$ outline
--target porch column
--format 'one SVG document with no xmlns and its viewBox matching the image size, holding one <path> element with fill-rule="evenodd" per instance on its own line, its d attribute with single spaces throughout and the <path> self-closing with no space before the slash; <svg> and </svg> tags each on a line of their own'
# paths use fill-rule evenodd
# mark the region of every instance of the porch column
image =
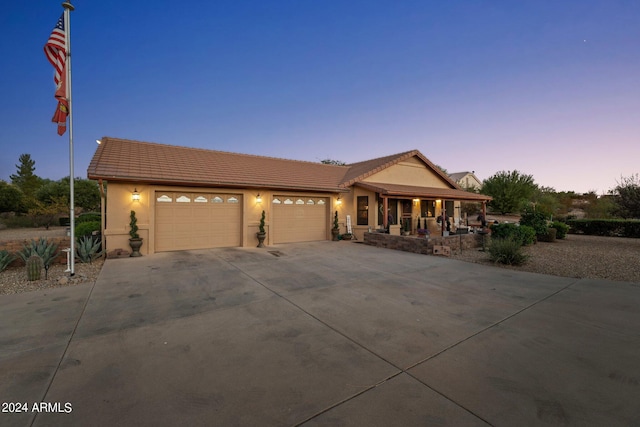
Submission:
<svg viewBox="0 0 640 427">
<path fill-rule="evenodd" d="M 388 198 L 384 196 L 382 196 L 383 202 L 383 226 L 385 229 L 388 228 L 389 224 L 388 223 Z"/>
<path fill-rule="evenodd" d="M 442 200 L 441 213 L 442 222 L 441 220 L 441 236 L 444 236 L 446 228 L 446 202 L 443 198 Z"/>
<path fill-rule="evenodd" d="M 482 204 L 482 214 L 485 219 L 486 222 L 486 201 L 483 201 Z"/>
</svg>

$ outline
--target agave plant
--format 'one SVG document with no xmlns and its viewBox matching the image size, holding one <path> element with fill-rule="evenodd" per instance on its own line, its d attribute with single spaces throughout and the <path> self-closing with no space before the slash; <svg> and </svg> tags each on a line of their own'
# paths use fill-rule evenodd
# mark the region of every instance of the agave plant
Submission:
<svg viewBox="0 0 640 427">
<path fill-rule="evenodd" d="M 57 251 L 58 245 L 53 242 L 49 243 L 45 238 L 40 238 L 38 241 L 32 240 L 29 245 L 24 245 L 23 249 L 17 253 L 25 263 L 33 255 L 37 255 L 41 257 L 46 268 L 61 254 Z"/>
<path fill-rule="evenodd" d="M 94 260 L 102 255 L 101 246 L 101 240 L 92 236 L 84 236 L 77 240 L 76 251 L 76 255 L 82 263 L 90 263 Z"/>
<path fill-rule="evenodd" d="M 1 272 L 6 269 L 6 268 L 15 258 L 15 256 L 7 251 L 8 250 L 0 250 L 0 272 Z"/>
</svg>

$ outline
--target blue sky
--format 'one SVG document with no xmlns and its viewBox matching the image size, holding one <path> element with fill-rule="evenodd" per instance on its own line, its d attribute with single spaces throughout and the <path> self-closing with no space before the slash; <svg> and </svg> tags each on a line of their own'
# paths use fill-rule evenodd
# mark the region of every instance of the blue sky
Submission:
<svg viewBox="0 0 640 427">
<path fill-rule="evenodd" d="M 76 0 L 71 14 L 75 174 L 84 177 L 98 138 L 106 136 L 312 161 L 330 158 L 350 162 L 416 149 L 450 172 L 473 170 L 482 180 L 504 169 L 533 175 L 536 183 L 562 190 L 607 192 L 621 177 L 640 173 L 640 3 L 636 0 L 370 1 L 346 0 L 125 2 Z M 50 119 L 55 109 L 53 71 L 42 49 L 63 8 L 58 1 L 15 2 L 4 11 L 0 89 L 5 97 L 0 117 L 0 179 L 9 180 L 21 153 L 31 153 L 38 175 L 56 180 L 69 174 L 68 136 L 59 137 Z"/>
</svg>

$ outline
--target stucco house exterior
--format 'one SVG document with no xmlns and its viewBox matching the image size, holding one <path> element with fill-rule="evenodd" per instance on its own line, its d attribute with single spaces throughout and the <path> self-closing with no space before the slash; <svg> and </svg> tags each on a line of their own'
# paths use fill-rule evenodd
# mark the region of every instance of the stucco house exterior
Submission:
<svg viewBox="0 0 640 427">
<path fill-rule="evenodd" d="M 449 174 L 449 177 L 455 182 L 463 189 L 474 189 L 478 190 L 482 187 L 482 183 L 475 175 L 475 171 L 470 172 L 466 171 L 464 172 L 458 172 Z"/>
<path fill-rule="evenodd" d="M 412 234 L 426 223 L 431 232 L 437 234 L 443 229 L 435 220 L 444 212 L 454 226 L 459 222 L 459 201 L 487 202 L 491 197 L 464 191 L 418 150 L 414 150 L 342 166 L 193 148 L 104 137 L 97 149 L 88 168 L 88 178 L 98 181 L 101 190 L 103 217 L 102 236 L 106 251 L 128 248 L 130 210 L 136 211 L 140 236 L 145 240 L 140 252 L 147 255 L 157 252 L 224 247 L 249 247 L 258 245 L 256 235 L 262 210 L 266 215 L 266 245 L 295 242 L 330 240 L 334 211 L 338 212 L 341 233 L 345 234 L 348 216 L 355 238 L 362 239 L 365 232 L 385 228 L 392 234 L 400 234 L 400 219 L 409 224 Z"/>
</svg>

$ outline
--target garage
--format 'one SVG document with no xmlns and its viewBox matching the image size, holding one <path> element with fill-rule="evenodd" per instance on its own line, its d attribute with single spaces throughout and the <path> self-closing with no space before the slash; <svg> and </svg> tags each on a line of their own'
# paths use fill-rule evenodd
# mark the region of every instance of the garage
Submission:
<svg viewBox="0 0 640 427">
<path fill-rule="evenodd" d="M 288 243 L 327 240 L 329 223 L 328 218 L 328 199 L 320 197 L 306 197 L 286 195 L 275 195 L 272 201 L 272 234 L 274 243 Z"/>
<path fill-rule="evenodd" d="M 155 199 L 155 252 L 240 246 L 241 242 L 242 204 L 242 196 L 238 194 L 211 193 L 167 192 L 156 192 Z"/>
</svg>

